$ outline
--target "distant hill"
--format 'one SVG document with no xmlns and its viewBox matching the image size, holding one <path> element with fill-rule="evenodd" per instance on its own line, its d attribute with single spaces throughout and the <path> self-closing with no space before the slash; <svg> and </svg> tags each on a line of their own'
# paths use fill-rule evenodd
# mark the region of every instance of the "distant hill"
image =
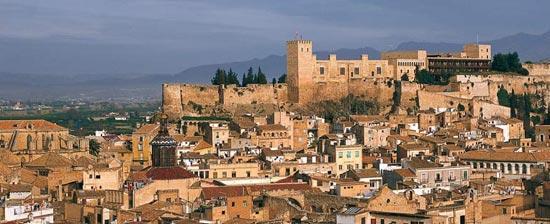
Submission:
<svg viewBox="0 0 550 224">
<path fill-rule="evenodd" d="M 502 38 L 490 41 L 489 42 L 492 46 L 493 52 L 510 52 L 517 51 L 520 57 L 524 61 L 537 61 L 545 59 L 550 58 L 550 31 L 546 32 L 546 33 L 538 35 L 528 34 L 524 33 L 520 33 Z"/>
</svg>

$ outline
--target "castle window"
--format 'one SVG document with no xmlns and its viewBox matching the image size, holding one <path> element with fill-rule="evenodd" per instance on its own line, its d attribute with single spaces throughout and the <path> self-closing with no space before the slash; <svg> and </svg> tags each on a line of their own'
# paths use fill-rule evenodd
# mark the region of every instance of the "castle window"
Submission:
<svg viewBox="0 0 550 224">
<path fill-rule="evenodd" d="M 359 71 L 359 67 L 355 67 L 354 70 L 354 74 L 358 75 L 360 72 Z"/>
<path fill-rule="evenodd" d="M 378 75 L 382 73 L 382 68 L 380 67 L 376 67 L 376 72 Z"/>
<path fill-rule="evenodd" d="M 324 75 L 325 73 L 325 68 L 324 67 L 320 67 L 320 75 Z"/>
<path fill-rule="evenodd" d="M 371 74 L 371 76 L 374 76 L 374 71 L 372 71 Z"/>
<path fill-rule="evenodd" d="M 340 75 L 345 75 L 345 69 L 346 68 L 342 67 L 340 69 Z"/>
</svg>

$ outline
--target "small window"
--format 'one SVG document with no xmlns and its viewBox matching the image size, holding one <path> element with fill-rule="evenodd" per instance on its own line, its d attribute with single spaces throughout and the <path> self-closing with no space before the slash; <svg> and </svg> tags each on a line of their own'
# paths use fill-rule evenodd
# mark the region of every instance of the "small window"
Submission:
<svg viewBox="0 0 550 224">
<path fill-rule="evenodd" d="M 345 71 L 346 72 L 344 67 L 341 67 L 340 70 L 340 75 L 345 75 Z"/>
<path fill-rule="evenodd" d="M 236 171 L 232 171 L 232 175 L 231 173 L 232 178 L 236 178 L 237 174 L 236 176 Z"/>
<path fill-rule="evenodd" d="M 320 75 L 324 75 L 325 73 L 325 68 L 324 67 L 320 67 Z"/>
<path fill-rule="evenodd" d="M 357 75 L 361 72 L 359 72 L 359 67 L 355 67 L 354 70 L 354 74 Z"/>
<path fill-rule="evenodd" d="M 381 73 L 382 75 L 382 68 L 380 67 L 376 67 L 376 74 L 380 75 Z"/>
<path fill-rule="evenodd" d="M 102 177 L 100 175 L 96 175 L 95 178 L 96 179 L 100 179 Z"/>
<path fill-rule="evenodd" d="M 232 202 L 231 205 L 233 207 L 235 207 L 235 202 Z"/>
</svg>

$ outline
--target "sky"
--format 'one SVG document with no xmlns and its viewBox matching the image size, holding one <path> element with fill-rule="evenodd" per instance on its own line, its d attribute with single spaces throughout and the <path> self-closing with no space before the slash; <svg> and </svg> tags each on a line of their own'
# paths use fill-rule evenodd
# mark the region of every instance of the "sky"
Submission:
<svg viewBox="0 0 550 224">
<path fill-rule="evenodd" d="M 109 73 L 176 73 L 191 66 L 245 60 L 265 57 L 272 54 L 284 55 L 286 40 L 293 39 L 297 32 L 302 38 L 313 40 L 315 50 L 335 50 L 341 48 L 373 47 L 380 50 L 389 50 L 406 41 L 420 41 L 462 43 L 476 41 L 476 34 L 480 40 L 490 40 L 521 32 L 538 34 L 550 31 L 550 1 L 544 0 L 513 1 L 509 0 L 451 0 L 447 1 L 435 0 L 382 0 L 378 1 L 356 0 L 280 0 L 273 1 L 255 0 L 192 0 L 0 0 L 0 71 L 19 73 L 63 74 L 82 73 L 90 74 Z"/>
</svg>

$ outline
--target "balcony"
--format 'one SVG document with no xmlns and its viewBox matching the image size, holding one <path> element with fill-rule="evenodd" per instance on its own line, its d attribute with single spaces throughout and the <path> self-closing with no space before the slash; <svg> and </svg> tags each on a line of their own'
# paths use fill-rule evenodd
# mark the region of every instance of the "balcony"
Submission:
<svg viewBox="0 0 550 224">
<path fill-rule="evenodd" d="M 435 181 L 437 183 L 439 183 L 443 181 L 444 180 L 440 178 L 436 178 Z"/>
</svg>

